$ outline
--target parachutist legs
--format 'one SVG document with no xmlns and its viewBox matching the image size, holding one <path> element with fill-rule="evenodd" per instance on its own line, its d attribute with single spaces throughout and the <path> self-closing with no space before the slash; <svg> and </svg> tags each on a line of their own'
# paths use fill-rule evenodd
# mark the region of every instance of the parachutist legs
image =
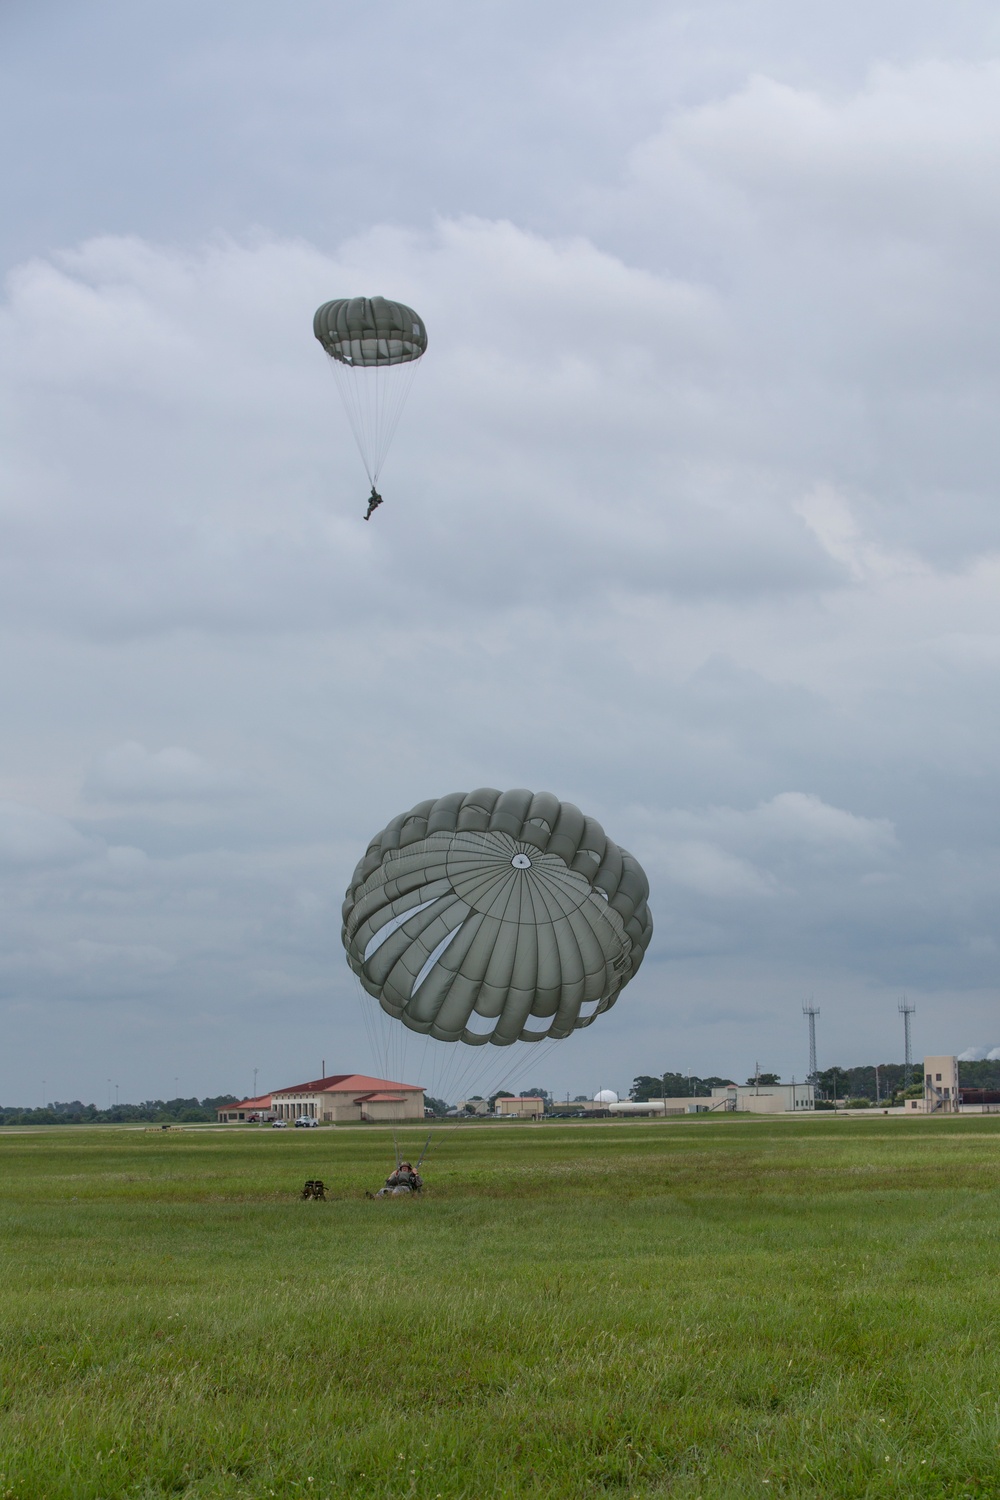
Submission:
<svg viewBox="0 0 1000 1500">
<path fill-rule="evenodd" d="M 373 484 L 368 501 L 368 506 L 364 518 L 367 522 L 374 512 L 383 502 L 383 498 L 377 491 Z"/>
</svg>

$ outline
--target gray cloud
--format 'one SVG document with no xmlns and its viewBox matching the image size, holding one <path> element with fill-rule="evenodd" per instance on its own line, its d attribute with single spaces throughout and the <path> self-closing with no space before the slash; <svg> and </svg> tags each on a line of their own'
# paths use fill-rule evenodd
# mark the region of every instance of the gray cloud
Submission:
<svg viewBox="0 0 1000 1500">
<path fill-rule="evenodd" d="M 133 802 L 140 801 L 190 801 L 229 795 L 240 789 L 239 777 L 230 771 L 215 767 L 193 752 L 182 747 L 168 747 L 155 752 L 134 741 L 127 741 L 100 754 L 87 772 L 83 787 L 84 795 L 93 800 Z"/>
<path fill-rule="evenodd" d="M 66 820 L 29 806 L 3 801 L 0 805 L 0 868 L 10 868 L 58 866 L 77 863 L 89 856 L 91 847 L 87 840 Z"/>
</svg>

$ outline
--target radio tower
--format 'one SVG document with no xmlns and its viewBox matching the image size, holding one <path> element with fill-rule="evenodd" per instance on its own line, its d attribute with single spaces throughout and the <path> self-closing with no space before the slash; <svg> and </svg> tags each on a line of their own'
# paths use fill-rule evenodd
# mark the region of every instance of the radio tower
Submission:
<svg viewBox="0 0 1000 1500">
<path fill-rule="evenodd" d="M 802 1006 L 803 1014 L 808 1018 L 809 1034 L 809 1071 L 806 1080 L 815 1084 L 818 1069 L 817 1064 L 816 1035 L 816 1018 L 820 1013 L 820 1008 L 811 1004 Z"/>
<path fill-rule="evenodd" d="M 916 1006 L 909 1004 L 905 995 L 898 1005 L 898 1011 L 903 1016 L 904 1022 L 905 1055 L 904 1062 L 904 1087 L 909 1088 L 912 1083 L 912 1064 L 911 1031 L 910 1017 L 915 1012 Z"/>
</svg>

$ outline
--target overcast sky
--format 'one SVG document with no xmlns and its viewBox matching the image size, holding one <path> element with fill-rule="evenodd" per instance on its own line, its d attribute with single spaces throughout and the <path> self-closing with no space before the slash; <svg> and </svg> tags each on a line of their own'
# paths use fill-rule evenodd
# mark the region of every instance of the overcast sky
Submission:
<svg viewBox="0 0 1000 1500">
<path fill-rule="evenodd" d="M 1000 676 L 1000 278 L 1000 14 L 983 0 L 848 0 L 836 7 L 787 0 L 681 3 L 508 0 L 288 1 L 4 0 L 0 4 L 0 258 L 0 883 L 1 1103 L 248 1091 L 335 1071 L 379 1069 L 340 945 L 340 899 L 358 855 L 390 817 L 423 798 L 484 785 L 550 790 L 593 815 L 647 867 L 656 932 L 646 964 L 613 1011 L 514 1080 L 577 1094 L 665 1068 L 745 1078 L 755 1064 L 801 1079 L 808 1065 L 803 1000 L 820 1005 L 820 1065 L 901 1058 L 900 996 L 913 1001 L 915 1053 L 997 1047 Z M 364 525 L 366 479 L 310 321 L 319 301 L 361 292 L 405 299 L 426 318 L 430 344 L 381 484 L 387 504 Z"/>
</svg>

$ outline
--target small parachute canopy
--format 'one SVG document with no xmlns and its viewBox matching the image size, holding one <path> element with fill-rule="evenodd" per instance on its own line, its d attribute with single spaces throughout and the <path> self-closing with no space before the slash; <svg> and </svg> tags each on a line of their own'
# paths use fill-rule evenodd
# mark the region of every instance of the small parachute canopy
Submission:
<svg viewBox="0 0 1000 1500">
<path fill-rule="evenodd" d="M 359 451 L 374 491 L 404 406 L 417 365 L 427 346 L 427 333 L 422 319 L 408 305 L 381 297 L 356 297 L 331 300 L 318 308 L 314 316 L 314 334 L 329 357 Z"/>
<path fill-rule="evenodd" d="M 314 316 L 314 333 L 328 355 L 338 362 L 353 367 L 373 368 L 393 366 L 418 360 L 427 348 L 426 328 L 416 313 L 405 304 L 380 297 L 355 297 L 330 301 L 318 308 Z"/>
<path fill-rule="evenodd" d="M 424 802 L 396 818 L 372 840 L 352 879 L 344 901 L 342 938 L 350 967 L 385 1011 L 411 1029 L 442 1041 L 497 1045 L 565 1038 L 611 1008 L 640 965 L 652 935 L 647 878 L 635 858 L 609 839 L 597 822 L 551 794 L 483 789 Z"/>
</svg>

